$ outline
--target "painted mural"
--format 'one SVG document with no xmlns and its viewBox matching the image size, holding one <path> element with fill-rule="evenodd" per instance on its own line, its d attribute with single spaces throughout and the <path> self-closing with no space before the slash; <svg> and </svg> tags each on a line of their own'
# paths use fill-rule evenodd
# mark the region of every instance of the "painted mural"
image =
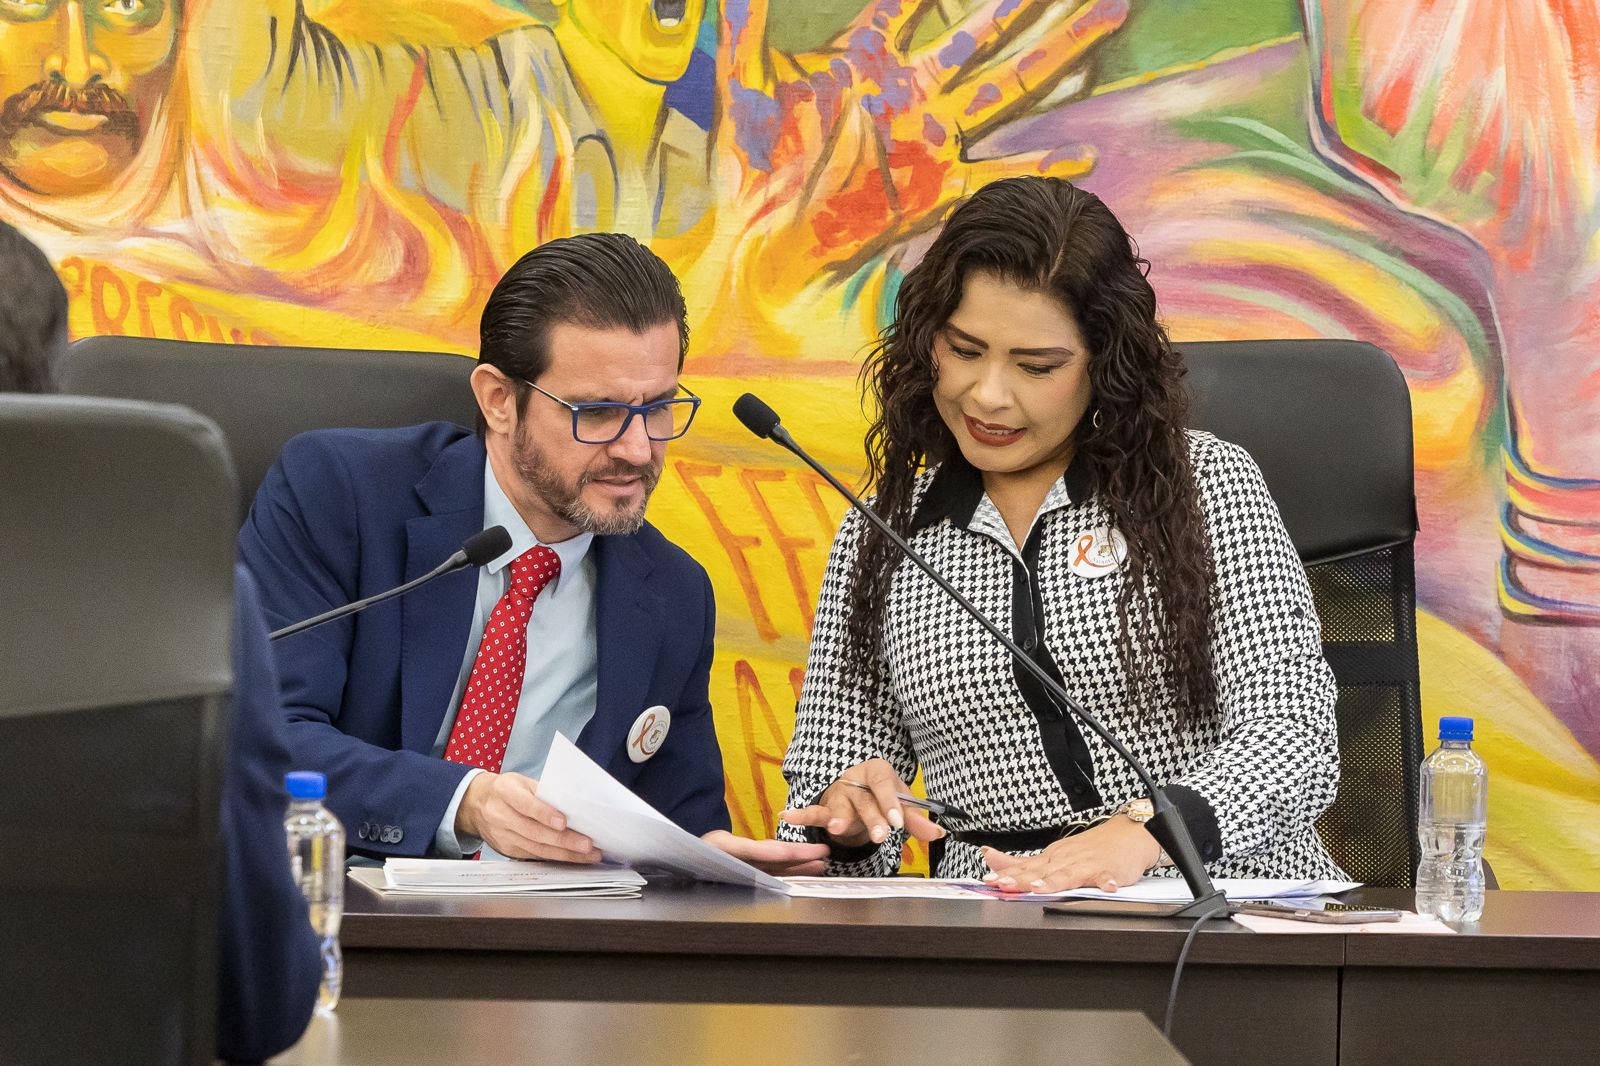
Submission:
<svg viewBox="0 0 1600 1066">
<path fill-rule="evenodd" d="M 765 835 L 784 799 L 778 767 L 792 723 L 818 579 L 841 506 L 815 477 L 744 433 L 728 411 L 738 393 L 755 389 L 841 474 L 862 470 L 856 369 L 904 274 L 952 201 L 979 184 L 1014 172 L 1062 174 L 1101 194 L 1139 239 L 1175 339 L 1348 336 L 1377 342 L 1399 360 L 1413 392 L 1420 519 L 1418 576 L 1425 714 L 1472 713 L 1493 774 L 1489 854 L 1507 887 L 1600 887 L 1600 211 L 1600 7 L 1595 0 L 856 0 L 169 0 L 0 0 L 0 213 L 50 249 L 72 297 L 73 332 L 472 352 L 481 305 L 498 274 L 527 247 L 564 233 L 613 228 L 649 241 L 683 279 L 694 333 L 685 379 L 708 403 L 694 433 L 673 445 L 651 518 L 706 563 L 719 596 L 719 653 L 712 681 L 737 831 Z"/>
</svg>

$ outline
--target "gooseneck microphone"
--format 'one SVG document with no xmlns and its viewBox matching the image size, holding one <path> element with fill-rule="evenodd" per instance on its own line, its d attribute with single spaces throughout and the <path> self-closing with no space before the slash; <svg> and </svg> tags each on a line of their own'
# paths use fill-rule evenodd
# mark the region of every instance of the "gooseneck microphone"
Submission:
<svg viewBox="0 0 1600 1066">
<path fill-rule="evenodd" d="M 512 543 L 511 537 L 505 527 L 497 525 L 483 530 L 469 537 L 460 549 L 431 571 L 388 591 L 339 607 L 270 633 L 270 639 L 274 641 L 357 612 L 375 604 L 403 594 L 433 579 L 464 568 L 482 566 L 510 550 Z"/>
<path fill-rule="evenodd" d="M 936 570 L 875 512 L 797 444 L 770 407 L 753 394 L 745 393 L 733 405 L 734 414 L 754 435 L 774 441 L 797 456 L 838 491 L 861 514 L 1011 653 L 1013 659 L 1043 687 L 1058 707 L 1075 716 L 1097 734 L 1133 769 L 1146 789 L 1155 813 L 1145 826 L 1169 854 L 1194 896 L 1194 901 L 1162 917 L 1224 917 L 1229 914 L 1227 899 L 1211 882 L 1185 823 L 1161 788 L 1154 781 L 1146 768 L 1099 720 L 1080 705 L 1043 668 Z"/>
</svg>

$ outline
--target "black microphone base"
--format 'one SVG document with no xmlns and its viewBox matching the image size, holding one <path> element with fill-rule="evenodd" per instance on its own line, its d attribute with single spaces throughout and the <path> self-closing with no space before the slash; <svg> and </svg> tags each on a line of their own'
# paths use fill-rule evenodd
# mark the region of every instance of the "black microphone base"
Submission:
<svg viewBox="0 0 1600 1066">
<path fill-rule="evenodd" d="M 1183 905 L 1173 913 L 1172 917 L 1191 919 L 1228 917 L 1232 911 L 1223 891 L 1214 889 L 1211 892 Z"/>
</svg>

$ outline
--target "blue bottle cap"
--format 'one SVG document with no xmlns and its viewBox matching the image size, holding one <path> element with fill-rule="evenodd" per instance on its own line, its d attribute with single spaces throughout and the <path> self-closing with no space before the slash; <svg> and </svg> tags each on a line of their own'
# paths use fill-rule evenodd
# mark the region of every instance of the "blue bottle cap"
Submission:
<svg viewBox="0 0 1600 1066">
<path fill-rule="evenodd" d="M 1444 716 L 1439 720 L 1439 740 L 1461 740 L 1472 741 L 1474 733 L 1474 719 L 1469 717 Z"/>
<path fill-rule="evenodd" d="M 296 771 L 285 774 L 285 787 L 292 798 L 306 800 L 322 800 L 326 794 L 326 778 L 324 773 L 318 772 Z"/>
</svg>

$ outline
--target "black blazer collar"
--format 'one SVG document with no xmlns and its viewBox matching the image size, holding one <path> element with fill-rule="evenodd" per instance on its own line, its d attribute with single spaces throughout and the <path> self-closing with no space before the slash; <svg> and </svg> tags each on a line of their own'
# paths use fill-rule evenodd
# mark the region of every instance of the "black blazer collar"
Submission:
<svg viewBox="0 0 1600 1066">
<path fill-rule="evenodd" d="M 934 470 L 929 486 L 914 511 L 909 533 L 913 534 L 947 519 L 957 528 L 967 530 L 984 492 L 981 473 L 957 451 Z M 1066 491 L 1073 502 L 1081 502 L 1093 494 L 1092 475 L 1080 452 L 1075 454 L 1064 474 Z"/>
</svg>

